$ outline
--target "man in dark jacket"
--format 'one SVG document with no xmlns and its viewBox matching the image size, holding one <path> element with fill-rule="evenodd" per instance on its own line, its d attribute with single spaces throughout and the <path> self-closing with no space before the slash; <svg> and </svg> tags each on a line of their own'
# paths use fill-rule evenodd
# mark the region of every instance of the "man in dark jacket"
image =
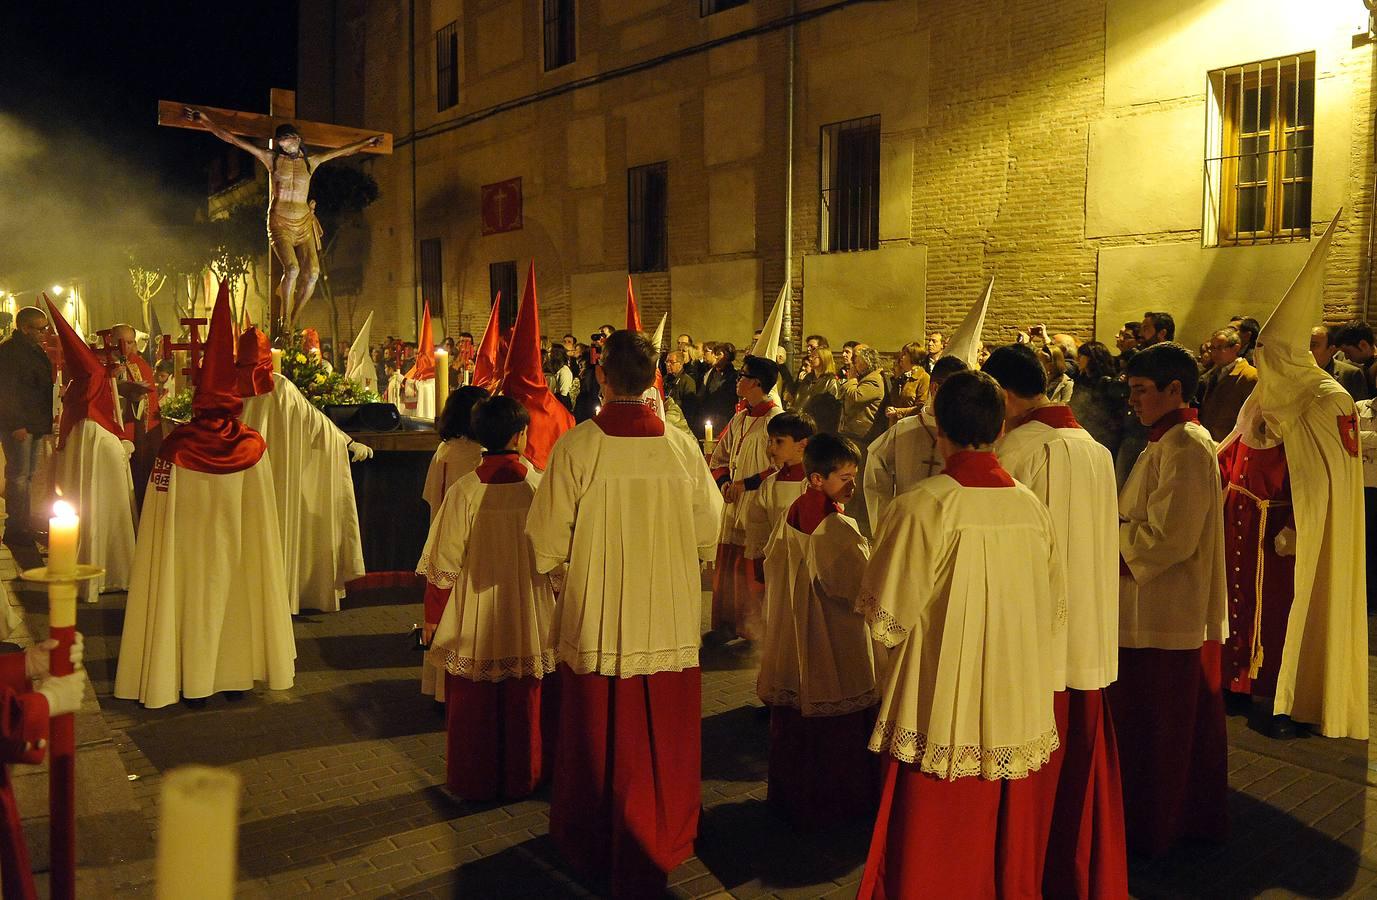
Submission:
<svg viewBox="0 0 1377 900">
<path fill-rule="evenodd" d="M 39 341 L 49 329 L 48 317 L 37 307 L 25 307 L 16 314 L 14 332 L 0 344 L 0 444 L 5 456 L 5 495 L 7 518 L 3 541 L 32 542 L 30 499 L 30 484 L 42 436 L 51 433 L 53 412 L 53 366 Z"/>
<path fill-rule="evenodd" d="M 1355 401 L 1367 399 L 1371 396 L 1365 373 L 1357 366 L 1336 357 L 1339 348 L 1335 340 L 1335 332 L 1339 329 L 1320 325 L 1312 329 L 1310 346 L 1312 354 L 1320 367 L 1339 382 Z"/>
</svg>

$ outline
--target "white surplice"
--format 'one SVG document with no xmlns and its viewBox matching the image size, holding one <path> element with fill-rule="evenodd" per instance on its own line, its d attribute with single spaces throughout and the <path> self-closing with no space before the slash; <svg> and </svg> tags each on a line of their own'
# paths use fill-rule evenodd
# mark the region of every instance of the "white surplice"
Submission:
<svg viewBox="0 0 1377 900">
<path fill-rule="evenodd" d="M 843 715 L 871 707 L 878 701 L 877 674 L 870 632 L 865 619 L 854 607 L 870 550 L 854 519 L 835 513 L 827 516 L 811 535 L 794 528 L 781 515 L 765 549 L 767 626 L 761 652 L 761 666 L 757 681 L 757 694 L 765 704 L 795 707 L 806 717 Z"/>
<path fill-rule="evenodd" d="M 738 411 L 720 433 L 709 462 L 713 469 L 726 468 L 733 483 L 758 475 L 770 468 L 768 425 L 769 420 L 783 411 L 775 404 L 762 415 L 751 415 L 751 409 Z M 718 542 L 725 544 L 745 545 L 745 516 L 749 492 L 742 499 L 725 505 Z"/>
<path fill-rule="evenodd" d="M 1057 677 L 1058 689 L 1095 690 L 1116 681 L 1118 669 L 1118 502 L 1112 454 L 1081 427 L 1057 427 L 1031 420 L 1007 432 L 995 443 L 995 452 L 1005 470 L 1037 495 L 1049 509 L 1062 557 L 1062 570 L 1078 585 L 1068 593 L 1068 625 Z"/>
<path fill-rule="evenodd" d="M 568 567 L 556 611 L 554 633 L 559 659 L 577 674 L 593 673 L 623 677 L 697 667 L 701 625 L 700 562 L 714 559 L 723 502 L 695 440 L 672 428 L 655 437 L 623 437 L 606 435 L 595 420 L 587 420 L 564 434 L 555 444 L 526 522 L 540 571 L 548 572 L 567 561 Z"/>
<path fill-rule="evenodd" d="M 262 435 L 268 446 L 291 610 L 295 614 L 304 608 L 329 612 L 339 610 L 346 583 L 365 574 L 358 517 L 348 454 L 349 438 L 303 396 L 290 380 L 274 372 L 272 392 L 244 399 L 241 420 Z"/>
<path fill-rule="evenodd" d="M 766 555 L 766 546 L 778 522 L 784 518 L 793 502 L 801 496 L 808 487 L 807 479 L 794 481 L 778 479 L 780 473 L 776 472 L 763 479 L 758 489 L 747 494 L 743 502 L 745 506 L 745 556 L 749 559 L 763 559 Z"/>
<path fill-rule="evenodd" d="M 869 511 L 872 531 L 877 531 L 885 511 L 894 498 L 907 492 L 923 480 L 941 473 L 945 463 L 936 446 L 937 423 L 925 406 L 918 413 L 899 420 L 870 444 L 867 453 L 862 485 L 866 507 Z"/>
<path fill-rule="evenodd" d="M 485 484 L 472 472 L 459 479 L 448 493 L 431 528 L 416 571 L 435 587 L 452 590 L 433 638 L 430 652 L 448 673 L 474 681 L 499 681 L 511 678 L 541 677 L 555 670 L 556 656 L 550 636 L 555 602 L 548 575 L 537 572 L 534 551 L 525 532 L 527 516 L 541 476 L 531 468 L 522 482 Z"/>
<path fill-rule="evenodd" d="M 227 474 L 204 474 L 158 460 L 151 477 L 140 524 L 120 646 L 114 694 L 156 708 L 222 691 L 245 691 L 262 681 L 272 690 L 290 689 L 294 680 L 295 645 L 275 509 L 271 468 L 266 456 L 246 470 Z"/>
<path fill-rule="evenodd" d="M 55 482 L 65 499 L 71 502 L 81 516 L 81 526 L 78 539 L 78 562 L 103 567 L 104 575 L 83 583 L 80 589 L 84 599 L 94 603 L 101 592 L 124 590 L 129 587 L 134 556 L 136 519 L 131 471 L 129 465 L 130 445 L 88 417 L 75 424 L 55 458 Z"/>
<path fill-rule="evenodd" d="M 421 497 L 430 507 L 431 522 L 434 522 L 448 489 L 462 477 L 474 471 L 482 460 L 483 449 L 477 442 L 461 436 L 442 442 L 436 450 L 429 465 Z"/>
<path fill-rule="evenodd" d="M 1150 441 L 1139 457 L 1120 494 L 1119 553 L 1132 575 L 1120 575 L 1120 647 L 1194 650 L 1207 641 L 1223 641 L 1229 634 L 1224 548 L 1222 489 L 1214 442 L 1206 428 L 1193 421 L 1174 425 L 1158 441 Z"/>
</svg>

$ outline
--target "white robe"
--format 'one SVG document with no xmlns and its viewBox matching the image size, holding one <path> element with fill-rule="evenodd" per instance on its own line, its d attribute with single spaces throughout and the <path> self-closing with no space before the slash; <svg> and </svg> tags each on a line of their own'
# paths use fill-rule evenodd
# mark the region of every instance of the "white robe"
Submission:
<svg viewBox="0 0 1377 900">
<path fill-rule="evenodd" d="M 436 385 L 434 377 L 426 379 L 409 382 L 416 390 L 416 408 L 406 413 L 417 418 L 434 420 L 436 413 Z"/>
<path fill-rule="evenodd" d="M 462 477 L 474 471 L 482 461 L 483 448 L 476 442 L 464 437 L 457 437 L 441 443 L 437 448 L 429 465 L 421 497 L 429 505 L 432 524 L 436 517 L 449 488 Z"/>
<path fill-rule="evenodd" d="M 1120 575 L 1120 647 L 1194 650 L 1207 641 L 1221 641 L 1228 637 L 1228 609 L 1225 576 L 1222 490 L 1214 442 L 1206 429 L 1194 421 L 1175 425 L 1158 441 L 1150 442 L 1138 458 L 1120 494 L 1119 553 L 1133 575 Z"/>
<path fill-rule="evenodd" d="M 554 446 L 526 523 L 540 571 L 549 572 L 567 561 L 568 567 L 555 615 L 554 633 L 559 659 L 577 674 L 593 673 L 623 677 L 697 667 L 702 604 L 700 562 L 714 559 L 723 503 L 696 441 L 673 428 L 658 437 L 618 437 L 605 434 L 595 420 L 587 420 L 562 435 Z"/>
<path fill-rule="evenodd" d="M 1007 432 L 995 443 L 995 452 L 1005 470 L 1039 497 L 1049 509 L 1062 557 L 1062 570 L 1075 580 L 1077 589 L 1068 591 L 1068 624 L 1057 670 L 1058 689 L 1096 690 L 1116 681 L 1118 669 L 1118 517 L 1117 492 L 1112 455 L 1082 428 L 1055 428 L 1038 421 L 1029 421 Z"/>
<path fill-rule="evenodd" d="M 711 455 L 710 464 L 713 469 L 726 467 L 733 482 L 757 475 L 771 467 L 768 452 L 768 421 L 783 411 L 776 405 L 760 416 L 751 416 L 748 409 L 737 412 L 719 436 Z M 718 543 L 745 546 L 745 512 L 750 495 L 749 491 L 742 499 L 725 505 Z"/>
<path fill-rule="evenodd" d="M 745 556 L 749 559 L 763 559 L 766 555 L 766 547 L 778 522 L 784 518 L 793 502 L 808 489 L 808 480 L 780 481 L 777 473 L 773 473 L 762 481 L 758 489 L 745 495 Z"/>
<path fill-rule="evenodd" d="M 780 517 L 766 547 L 766 628 L 756 692 L 765 704 L 794 707 L 805 716 L 838 716 L 868 708 L 878 703 L 877 673 L 869 627 L 854 607 L 870 550 L 854 519 L 836 513 L 827 516 L 812 534 L 804 534 Z"/>
<path fill-rule="evenodd" d="M 872 532 L 877 531 L 885 511 L 894 498 L 907 492 L 925 479 L 941 473 L 946 463 L 936 447 L 936 421 L 925 406 L 917 414 L 901 419 L 872 442 L 868 449 L 862 483 L 866 505 L 872 525 Z"/>
<path fill-rule="evenodd" d="M 104 576 L 81 583 L 83 599 L 94 603 L 101 592 L 126 590 L 129 586 L 134 556 L 136 515 L 129 456 L 132 446 L 89 418 L 76 423 L 55 459 L 55 482 L 65 498 L 76 508 L 81 517 L 77 562 L 103 567 Z"/>
<path fill-rule="evenodd" d="M 272 690 L 290 689 L 294 680 L 295 647 L 273 496 L 272 471 L 266 455 L 250 468 L 233 474 L 205 474 L 158 461 L 149 483 L 138 535 L 115 680 L 115 696 L 155 708 L 175 704 L 180 697 L 203 698 L 220 691 L 244 691 L 263 681 Z"/>
<path fill-rule="evenodd" d="M 365 574 L 359 525 L 348 453 L 349 438 L 306 399 L 288 378 L 273 372 L 273 389 L 270 393 L 245 399 L 241 420 L 265 437 L 272 471 L 288 594 L 293 615 L 304 608 L 330 612 L 339 610 L 347 582 Z"/>
<path fill-rule="evenodd" d="M 535 553 L 525 531 L 527 515 L 541 474 L 531 468 L 522 482 L 484 484 L 474 472 L 461 477 L 446 497 L 430 530 L 417 570 L 433 586 L 453 589 L 434 636 L 429 654 L 449 673 L 469 680 L 494 682 L 512 678 L 541 677 L 555 670 L 556 658 L 550 635 L 555 603 L 549 577 L 536 571 Z"/>
<path fill-rule="evenodd" d="M 988 780 L 1022 778 L 1044 766 L 1059 743 L 1053 708 L 1056 632 L 1065 628 L 1065 582 L 1051 518 L 1046 508 L 1027 487 L 967 488 L 946 474 L 930 478 L 897 498 L 876 533 L 860 591 L 859 607 L 865 612 L 874 638 L 892 649 L 878 719 L 869 747 L 945 780 L 975 775 Z"/>
</svg>

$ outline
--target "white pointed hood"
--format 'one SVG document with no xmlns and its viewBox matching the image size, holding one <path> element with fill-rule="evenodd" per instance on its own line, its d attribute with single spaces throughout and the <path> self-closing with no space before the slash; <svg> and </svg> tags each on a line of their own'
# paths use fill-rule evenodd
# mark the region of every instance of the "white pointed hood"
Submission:
<svg viewBox="0 0 1377 900">
<path fill-rule="evenodd" d="M 653 335 L 652 340 L 654 347 L 657 352 L 661 351 L 663 339 L 667 318 L 667 313 L 663 313 L 658 325 Z"/>
<path fill-rule="evenodd" d="M 943 356 L 957 357 L 963 361 L 972 369 L 978 368 L 977 355 L 982 333 L 995 279 L 991 276 L 983 295 L 971 308 L 948 342 Z"/>
<path fill-rule="evenodd" d="M 790 284 L 786 281 L 781 288 L 773 307 L 765 322 L 760 337 L 750 352 L 751 355 L 763 358 L 774 362 L 780 343 L 785 305 L 789 303 L 791 293 Z"/>
<path fill-rule="evenodd" d="M 349 349 L 347 360 L 346 377 L 367 388 L 376 390 L 377 384 L 376 370 L 369 353 L 373 312 L 371 311 Z"/>
</svg>

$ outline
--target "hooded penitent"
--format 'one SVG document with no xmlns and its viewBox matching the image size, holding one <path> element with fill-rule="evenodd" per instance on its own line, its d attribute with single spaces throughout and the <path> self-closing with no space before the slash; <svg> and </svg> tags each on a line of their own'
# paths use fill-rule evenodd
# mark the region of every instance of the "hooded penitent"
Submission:
<svg viewBox="0 0 1377 900">
<path fill-rule="evenodd" d="M 63 448 L 72 429 L 83 419 L 89 418 L 119 438 L 124 439 L 124 431 L 119 421 L 112 383 L 106 368 L 93 351 L 79 336 L 44 293 L 43 298 L 49 310 L 55 332 L 61 348 L 64 376 L 67 382 L 62 395 L 62 409 L 57 441 L 58 449 Z"/>
<path fill-rule="evenodd" d="M 347 358 L 346 377 L 357 384 L 371 390 L 377 389 L 377 372 L 370 355 L 369 348 L 371 337 L 371 325 L 373 314 L 371 311 L 350 347 Z"/>
<path fill-rule="evenodd" d="M 633 331 L 642 331 L 643 329 L 638 307 L 634 292 L 631 276 L 627 277 L 626 323 L 626 329 Z"/>
<path fill-rule="evenodd" d="M 193 398 L 193 418 L 167 435 L 158 454 L 160 459 L 190 470 L 212 474 L 226 474 L 246 470 L 258 462 L 267 448 L 262 436 L 239 420 L 243 404 L 238 388 L 232 318 L 229 307 L 227 282 L 222 282 L 212 314 L 198 381 Z"/>
<path fill-rule="evenodd" d="M 743 361 L 743 371 L 748 377 L 762 378 L 771 385 L 777 385 L 779 367 L 775 357 L 779 349 L 785 307 L 789 302 L 791 291 L 790 286 L 787 281 L 781 288 L 773 307 L 765 322 L 760 335 L 755 344 Z M 773 393 L 773 387 L 766 393 Z"/>
<path fill-rule="evenodd" d="M 414 366 L 404 375 L 408 379 L 416 381 L 433 379 L 435 377 L 434 352 L 435 348 L 432 333 L 431 314 L 427 301 L 423 308 L 423 313 L 417 343 L 417 356 Z"/>
<path fill-rule="evenodd" d="M 551 449 L 557 439 L 574 425 L 573 416 L 550 391 L 543 372 L 540 342 L 540 330 L 534 261 L 532 259 L 521 305 L 517 317 L 507 357 L 501 392 L 521 403 L 531 415 L 525 454 L 537 469 L 544 470 Z"/>
<path fill-rule="evenodd" d="M 499 290 L 491 307 L 489 320 L 482 336 L 475 356 L 473 384 L 491 391 L 501 382 L 503 374 L 500 363 L 501 326 L 500 319 L 502 296 Z"/>
<path fill-rule="evenodd" d="M 994 278 L 992 275 L 981 297 L 972 307 L 952 335 L 943 355 L 959 358 L 973 369 L 979 368 L 977 358 L 985 319 L 992 293 Z"/>
<path fill-rule="evenodd" d="M 1295 591 L 1278 672 L 1274 712 L 1318 725 L 1323 735 L 1368 738 L 1366 583 L 1362 554 L 1354 551 L 1364 545 L 1362 473 L 1354 403 L 1346 391 L 1316 364 L 1308 349 L 1311 329 L 1322 320 L 1322 293 L 1327 253 L 1339 213 L 1316 242 L 1305 265 L 1259 333 L 1254 359 L 1259 375 L 1258 385 L 1240 410 L 1239 425 L 1224 443 L 1225 447 L 1242 436 L 1241 428 L 1256 428 L 1259 418 L 1284 445 L 1289 472 L 1296 534 Z"/>
<path fill-rule="evenodd" d="M 238 389 L 241 397 L 258 396 L 271 393 L 273 389 L 271 346 L 268 337 L 255 326 L 250 323 L 238 339 L 236 364 Z"/>
</svg>

